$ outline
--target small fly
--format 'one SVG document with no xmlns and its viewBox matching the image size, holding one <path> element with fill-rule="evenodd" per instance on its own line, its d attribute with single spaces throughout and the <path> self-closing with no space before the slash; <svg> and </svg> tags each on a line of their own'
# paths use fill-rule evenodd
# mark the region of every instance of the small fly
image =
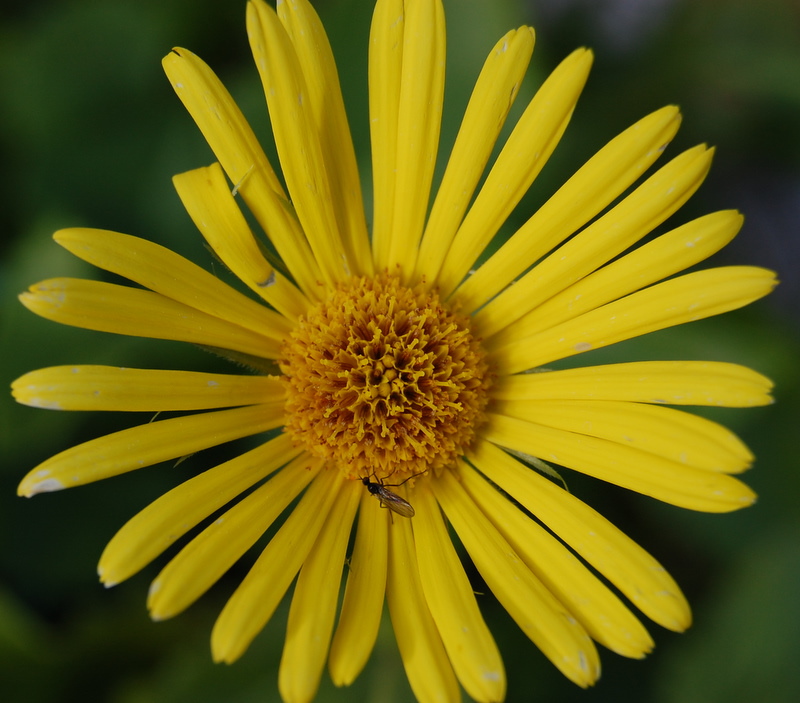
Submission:
<svg viewBox="0 0 800 703">
<path fill-rule="evenodd" d="M 389 490 L 387 486 L 394 487 L 402 485 L 411 478 L 420 475 L 419 473 L 408 477 L 403 481 L 397 484 L 384 484 L 382 480 L 376 481 L 370 481 L 369 477 L 361 478 L 362 482 L 370 494 L 378 498 L 380 502 L 381 507 L 387 508 L 401 516 L 409 518 L 415 516 L 415 511 L 412 505 L 395 493 Z"/>
</svg>

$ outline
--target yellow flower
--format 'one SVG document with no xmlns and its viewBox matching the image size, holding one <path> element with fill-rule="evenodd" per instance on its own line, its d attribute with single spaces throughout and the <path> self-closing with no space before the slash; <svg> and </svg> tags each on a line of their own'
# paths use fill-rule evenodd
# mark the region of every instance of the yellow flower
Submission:
<svg viewBox="0 0 800 703">
<path fill-rule="evenodd" d="M 689 608 L 678 587 L 654 558 L 566 489 L 548 462 L 693 510 L 724 512 L 750 505 L 755 495 L 734 476 L 754 459 L 742 442 L 720 425 L 666 405 L 756 406 L 770 402 L 768 379 L 739 365 L 702 361 L 640 362 L 546 370 L 553 362 L 650 332 L 735 309 L 766 295 L 776 283 L 771 271 L 735 265 L 672 276 L 712 255 L 736 235 L 743 218 L 733 210 L 702 216 L 628 251 L 678 209 L 698 187 L 709 169 L 712 150 L 701 145 L 679 154 L 621 197 L 661 155 L 679 127 L 679 112 L 668 106 L 645 117 L 602 148 L 495 252 L 475 264 L 550 156 L 569 121 L 593 59 L 583 48 L 568 56 L 539 88 L 478 187 L 533 51 L 534 31 L 524 26 L 502 37 L 485 62 L 429 212 L 442 108 L 445 45 L 443 12 L 439 0 L 377 0 L 370 40 L 369 73 L 374 212 L 368 228 L 356 161 L 333 58 L 323 28 L 307 0 L 278 1 L 277 12 L 254 0 L 247 10 L 248 34 L 265 92 L 286 190 L 231 97 L 208 67 L 184 48 L 163 59 L 168 77 L 219 161 L 173 179 L 186 209 L 217 256 L 256 296 L 247 296 L 158 244 L 118 233 L 82 228 L 57 231 L 55 240 L 76 255 L 141 287 L 58 278 L 35 284 L 20 299 L 32 312 L 61 323 L 122 334 L 192 342 L 262 372 L 222 374 L 85 366 L 47 368 L 27 374 L 12 385 L 18 402 L 61 410 L 200 412 L 159 419 L 67 449 L 29 472 L 18 489 L 25 496 L 75 486 L 183 456 L 241 437 L 262 435 L 262 444 L 177 486 L 130 520 L 110 542 L 99 563 L 101 582 L 113 586 L 137 572 L 197 525 L 205 525 L 154 579 L 147 604 L 154 619 L 170 618 L 194 602 L 278 520 L 277 530 L 219 616 L 211 637 L 214 660 L 232 662 L 245 652 L 296 578 L 279 676 L 284 701 L 313 699 L 326 661 L 335 685 L 352 683 L 371 654 L 386 598 L 404 667 L 418 700 L 459 700 L 459 684 L 477 701 L 501 701 L 506 693 L 504 667 L 450 535 L 448 522 L 491 591 L 528 636 L 571 681 L 587 687 L 600 675 L 595 641 L 624 656 L 641 658 L 654 646 L 648 632 L 608 583 L 655 623 L 679 632 L 690 624 Z M 346 558 L 350 564 L 338 622 L 339 591 Z"/>
</svg>

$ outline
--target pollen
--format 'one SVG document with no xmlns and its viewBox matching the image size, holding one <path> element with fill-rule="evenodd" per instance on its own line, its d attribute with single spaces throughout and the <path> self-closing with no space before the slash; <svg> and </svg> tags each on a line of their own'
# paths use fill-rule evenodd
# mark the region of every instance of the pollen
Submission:
<svg viewBox="0 0 800 703">
<path fill-rule="evenodd" d="M 397 277 L 386 274 L 375 277 L 355 277 L 343 283 L 301 319 L 283 346 L 281 362 L 287 388 L 286 431 L 311 453 L 329 460 L 350 478 L 369 478 L 381 482 L 392 477 L 392 484 L 429 470 L 438 471 L 449 466 L 468 448 L 484 415 L 490 374 L 480 342 L 471 332 L 469 318 L 447 308 L 434 291 L 404 286 Z"/>
</svg>

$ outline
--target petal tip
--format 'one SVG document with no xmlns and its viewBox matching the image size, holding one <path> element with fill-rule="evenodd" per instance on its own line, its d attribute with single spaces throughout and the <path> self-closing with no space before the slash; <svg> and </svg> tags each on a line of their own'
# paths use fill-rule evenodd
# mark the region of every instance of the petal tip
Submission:
<svg viewBox="0 0 800 703">
<path fill-rule="evenodd" d="M 18 495 L 26 497 L 31 497 L 40 493 L 45 493 L 58 491 L 65 488 L 64 484 L 59 480 L 54 478 L 48 477 L 49 471 L 44 471 L 30 476 L 30 480 L 24 479 L 18 488 Z"/>
</svg>

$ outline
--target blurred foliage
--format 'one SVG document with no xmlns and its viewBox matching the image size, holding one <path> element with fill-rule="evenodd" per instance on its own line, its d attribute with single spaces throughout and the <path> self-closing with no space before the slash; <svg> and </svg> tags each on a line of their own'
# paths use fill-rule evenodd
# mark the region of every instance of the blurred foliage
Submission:
<svg viewBox="0 0 800 703">
<path fill-rule="evenodd" d="M 670 102 L 681 104 L 686 122 L 669 154 L 706 139 L 718 146 L 714 169 L 703 188 L 674 219 L 677 223 L 718 208 L 738 207 L 748 216 L 743 232 L 714 262 L 754 263 L 778 269 L 784 283 L 772 297 L 738 313 L 649 336 L 606 352 L 605 359 L 664 358 L 724 359 L 752 365 L 777 381 L 775 406 L 719 415 L 751 446 L 759 460 L 748 480 L 761 495 L 757 507 L 724 517 L 694 514 L 577 478 L 573 488 L 653 552 L 682 584 L 695 609 L 696 625 L 682 636 L 651 627 L 658 649 L 642 663 L 603 653 L 604 678 L 586 693 L 564 680 L 520 633 L 491 597 L 480 598 L 509 668 L 509 701 L 705 703 L 751 701 L 781 703 L 800 700 L 800 675 L 793 656 L 800 645 L 800 578 L 797 451 L 793 441 L 798 423 L 798 268 L 800 253 L 800 8 L 795 0 L 449 0 L 447 98 L 441 159 L 446 158 L 479 66 L 496 40 L 511 27 L 528 22 L 537 28 L 537 49 L 517 110 L 546 74 L 572 49 L 584 44 L 596 49 L 595 67 L 565 138 L 515 216 L 520 222 L 604 142 L 648 112 Z M 53 325 L 24 311 L 15 296 L 33 282 L 55 275 L 103 276 L 61 250 L 49 238 L 58 227 L 84 225 L 115 229 L 155 240 L 213 267 L 170 185 L 172 174 L 209 163 L 213 158 L 161 73 L 158 61 L 173 45 L 188 46 L 217 70 L 267 143 L 270 129 L 244 32 L 244 3 L 219 0 L 71 0 L 64 2 L 39 0 L 0 9 L 0 156 L 6 175 L 0 210 L 0 333 L 2 377 L 8 381 L 36 367 L 64 363 L 105 363 L 171 368 L 219 369 L 219 362 L 178 344 L 115 337 Z M 0 400 L 0 700 L 12 702 L 109 701 L 116 703 L 242 702 L 278 700 L 276 681 L 286 615 L 284 606 L 242 660 L 232 666 L 211 664 L 208 639 L 215 616 L 247 566 L 240 565 L 190 611 L 168 623 L 150 624 L 144 606 L 146 588 L 163 561 L 115 589 L 102 590 L 93 572 L 102 547 L 127 518 L 188 474 L 220 460 L 225 449 L 174 467 L 155 467 L 69 492 L 24 501 L 15 496 L 16 483 L 32 466 L 70 445 L 132 423 L 129 417 L 52 413 L 16 406 L 7 395 Z M 372 3 L 363 0 L 320 0 L 316 4 L 331 34 L 366 185 L 370 182 L 365 56 Z M 385 624 L 368 668 L 350 689 L 336 690 L 325 676 L 319 701 L 411 701 L 389 625 Z"/>
</svg>

